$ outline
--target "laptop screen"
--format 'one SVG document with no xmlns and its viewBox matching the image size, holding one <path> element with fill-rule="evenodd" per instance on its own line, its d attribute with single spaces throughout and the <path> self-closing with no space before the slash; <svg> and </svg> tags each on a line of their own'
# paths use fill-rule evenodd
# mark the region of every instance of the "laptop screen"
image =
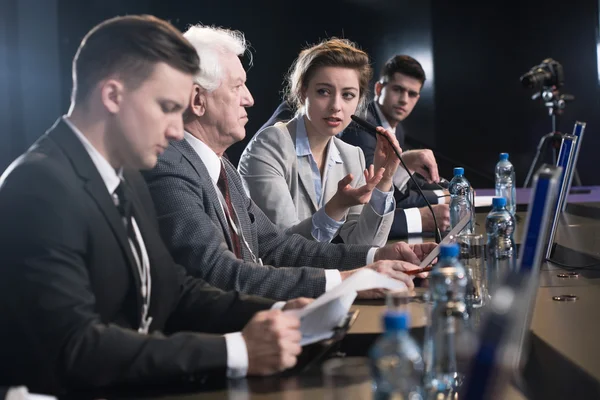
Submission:
<svg viewBox="0 0 600 400">
<path fill-rule="evenodd" d="M 564 211 L 566 207 L 568 195 L 570 192 L 571 187 L 573 178 L 575 174 L 576 168 L 579 152 L 581 148 L 584 131 L 585 131 L 586 123 L 584 122 L 577 121 L 574 127 L 573 134 L 576 138 L 574 145 L 571 167 L 567 176 L 566 177 L 566 188 L 565 195 L 563 199 L 561 207 L 560 206 L 561 211 Z"/>
<path fill-rule="evenodd" d="M 562 172 L 560 167 L 543 165 L 534 176 L 532 193 L 524 228 L 523 242 L 521 247 L 518 268 L 510 273 L 496 291 L 492 293 L 488 316 L 480 331 L 478 347 L 474 353 L 462 393 L 462 399 L 476 399 L 491 398 L 491 393 L 499 395 L 514 376 L 520 370 L 521 356 L 523 354 L 538 286 L 538 272 L 547 243 L 546 238 L 552 212 L 556 204 L 557 191 Z"/>
<path fill-rule="evenodd" d="M 557 228 L 560 220 L 560 215 L 562 211 L 562 205 L 566 200 L 567 194 L 567 177 L 572 173 L 575 145 L 578 137 L 571 135 L 564 135 L 563 138 L 557 162 L 557 167 L 562 167 L 562 172 L 558 184 L 558 193 L 557 198 L 552 211 L 552 217 L 550 230 L 547 250 L 544 258 L 550 258 Z"/>
</svg>

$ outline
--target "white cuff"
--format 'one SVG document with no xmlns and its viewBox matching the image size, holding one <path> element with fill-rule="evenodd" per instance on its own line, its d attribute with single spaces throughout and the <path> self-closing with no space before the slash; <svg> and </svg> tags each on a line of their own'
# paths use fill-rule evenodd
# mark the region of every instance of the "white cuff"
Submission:
<svg viewBox="0 0 600 400">
<path fill-rule="evenodd" d="M 433 192 L 437 197 L 437 204 L 443 204 L 447 201 L 446 200 L 445 194 L 443 190 L 433 190 Z"/>
<path fill-rule="evenodd" d="M 286 303 L 285 301 L 280 301 L 275 303 L 274 303 L 271 308 L 271 310 L 282 310 Z"/>
<path fill-rule="evenodd" d="M 407 227 L 407 231 L 409 234 L 416 233 L 422 233 L 422 225 L 421 214 L 418 208 L 410 208 L 408 209 L 403 209 L 406 217 Z"/>
<path fill-rule="evenodd" d="M 366 264 L 364 265 L 368 265 L 374 263 L 374 260 L 375 254 L 378 249 L 378 247 L 372 247 L 368 252 L 366 258 Z"/>
<path fill-rule="evenodd" d="M 413 236 L 407 238 L 407 243 L 410 244 L 420 244 L 424 243 L 423 236 Z"/>
<path fill-rule="evenodd" d="M 339 285 L 342 281 L 341 275 L 339 271 L 340 270 L 330 269 L 326 269 L 328 270 L 324 270 L 325 274 L 326 284 L 325 290 L 326 292 Z"/>
<path fill-rule="evenodd" d="M 241 332 L 236 332 L 234 333 L 230 333 L 223 335 L 226 341 L 227 357 L 227 378 L 241 378 L 246 376 L 249 362 L 247 348 L 246 344 Z"/>
</svg>

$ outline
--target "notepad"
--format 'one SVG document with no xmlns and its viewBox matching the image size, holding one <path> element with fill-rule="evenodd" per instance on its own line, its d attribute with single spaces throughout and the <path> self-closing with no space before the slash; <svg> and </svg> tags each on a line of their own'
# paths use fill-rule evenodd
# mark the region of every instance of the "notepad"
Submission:
<svg viewBox="0 0 600 400">
<path fill-rule="evenodd" d="M 302 334 L 301 346 L 332 338 L 335 329 L 343 323 L 351 306 L 359 291 L 374 289 L 408 290 L 404 283 L 369 269 L 361 269 L 342 282 L 342 283 L 319 297 L 312 303 L 300 310 L 289 310 L 284 312 L 297 314 L 301 321 L 300 330 Z"/>
</svg>

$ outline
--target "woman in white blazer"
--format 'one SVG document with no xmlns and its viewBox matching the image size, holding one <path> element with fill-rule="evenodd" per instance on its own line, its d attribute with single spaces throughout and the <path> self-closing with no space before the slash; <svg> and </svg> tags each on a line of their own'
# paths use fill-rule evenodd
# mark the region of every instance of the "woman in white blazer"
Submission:
<svg viewBox="0 0 600 400">
<path fill-rule="evenodd" d="M 279 123 L 256 134 L 242 154 L 238 169 L 253 200 L 275 224 L 291 233 L 298 233 L 306 237 L 320 241 L 331 241 L 338 233 L 347 244 L 370 244 L 380 246 L 385 244 L 394 218 L 395 203 L 393 195 L 392 178 L 399 164 L 390 144 L 379 134 L 373 165 L 366 167 L 362 150 L 335 137 L 352 122 L 350 117 L 365 101 L 372 72 L 367 55 L 348 40 L 330 39 L 302 51 L 292 66 L 288 79 L 288 99 L 296 108 L 296 117 L 286 123 Z M 395 136 L 379 126 L 379 131 L 388 137 L 401 152 Z"/>
</svg>

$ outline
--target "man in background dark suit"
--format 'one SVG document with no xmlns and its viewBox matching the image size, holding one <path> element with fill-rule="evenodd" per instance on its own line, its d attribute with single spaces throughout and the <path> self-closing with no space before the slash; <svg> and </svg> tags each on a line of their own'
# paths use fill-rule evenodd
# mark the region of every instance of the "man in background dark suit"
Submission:
<svg viewBox="0 0 600 400">
<path fill-rule="evenodd" d="M 86 34 L 73 61 L 74 84 L 70 114 L 58 120 L 54 126 L 6 170 L 0 179 L 0 310 L 0 385 L 27 385 L 34 391 L 58 393 L 75 388 L 95 388 L 125 384 L 147 384 L 202 379 L 210 374 L 235 377 L 247 374 L 270 374 L 293 366 L 300 351 L 299 319 L 271 309 L 274 301 L 222 292 L 186 274 L 185 269 L 175 264 L 159 236 L 150 195 L 137 169 L 152 168 L 169 141 L 183 138 L 182 114 L 189 102 L 193 75 L 197 74 L 199 59 L 193 47 L 170 24 L 150 16 L 127 16 L 105 21 Z M 308 303 L 302 299 L 289 302 L 285 307 L 292 308 Z"/>
<path fill-rule="evenodd" d="M 162 236 L 177 262 L 215 286 L 280 299 L 302 296 L 317 297 L 343 280 L 363 266 L 402 280 L 412 287 L 412 280 L 401 271 L 416 269 L 421 257 L 434 247 L 430 244 L 414 247 L 401 243 L 383 247 L 339 245 L 308 240 L 298 235 L 288 235 L 274 225 L 246 194 L 240 177 L 234 167 L 222 156 L 228 147 L 244 138 L 247 119 L 246 107 L 251 107 L 254 101 L 245 84 L 246 74 L 239 58 L 246 52 L 244 36 L 239 32 L 202 26 L 193 26 L 184 34 L 196 48 L 201 59 L 212 61 L 202 64 L 200 73 L 196 77 L 189 110 L 185 114 L 185 140 L 172 144 L 159 158 L 156 168 L 144 173 L 156 206 Z M 380 291 L 359 294 L 365 296 L 381 295 Z M 398 259 L 407 261 L 385 261 L 385 259 Z M 216 76 L 212 71 L 222 71 Z"/>
<path fill-rule="evenodd" d="M 411 57 L 403 55 L 397 55 L 388 60 L 383 67 L 379 79 L 375 85 L 375 99 L 367 105 L 366 120 L 377 126 L 381 126 L 395 133 L 402 148 L 406 150 L 405 133 L 401 122 L 409 116 L 418 101 L 422 87 L 426 78 L 420 63 Z M 394 178 L 395 194 L 397 206 L 394 222 L 390 233 L 390 237 L 405 237 L 410 233 L 433 232 L 435 228 L 431 214 L 425 202 L 409 180 L 409 176 L 403 168 L 399 168 Z M 403 152 L 403 158 L 409 168 L 426 178 L 415 177 L 435 212 L 439 227 L 442 232 L 449 228 L 449 198 L 439 185 L 435 184 L 439 179 L 436 172 L 410 166 L 422 164 L 421 160 L 428 159 L 428 164 L 436 165 L 433 153 L 429 150 L 411 150 Z M 340 134 L 342 140 L 359 147 L 363 150 L 367 164 L 372 162 L 376 142 L 376 138 L 356 124 L 353 123 Z"/>
</svg>

